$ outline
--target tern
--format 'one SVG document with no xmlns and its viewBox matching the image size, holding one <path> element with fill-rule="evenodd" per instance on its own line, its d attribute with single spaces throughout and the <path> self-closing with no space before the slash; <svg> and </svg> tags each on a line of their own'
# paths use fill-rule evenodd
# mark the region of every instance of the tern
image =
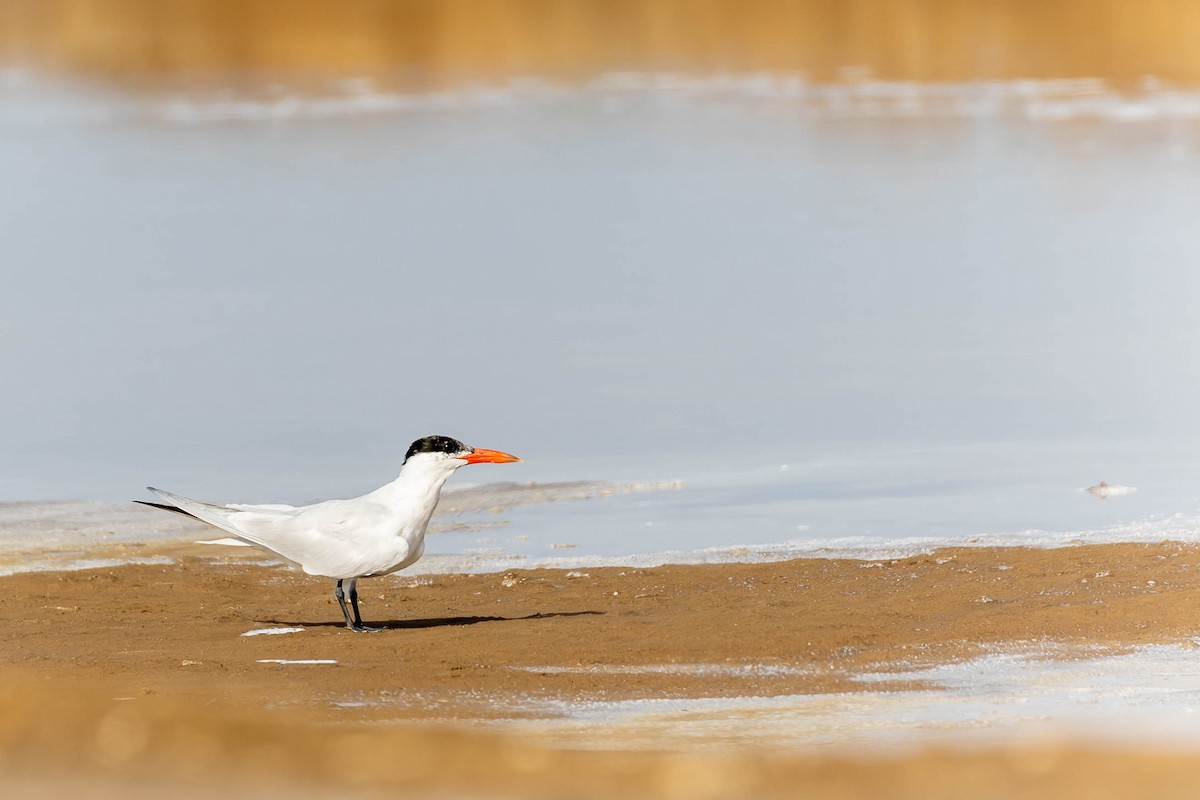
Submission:
<svg viewBox="0 0 1200 800">
<path fill-rule="evenodd" d="M 334 593 L 350 630 L 362 633 L 383 630 L 362 624 L 356 585 L 359 578 L 385 575 L 406 568 L 422 558 L 426 530 L 446 480 L 459 468 L 468 464 L 520 462 L 521 458 L 499 451 L 471 447 L 447 436 L 428 436 L 415 441 L 408 450 L 397 479 L 379 489 L 354 499 L 331 500 L 298 507 L 279 504 L 217 504 L 191 499 L 148 486 L 164 503 L 134 502 L 190 516 L 235 535 L 214 543 L 259 546 L 300 567 L 305 573 L 336 579 Z"/>
</svg>

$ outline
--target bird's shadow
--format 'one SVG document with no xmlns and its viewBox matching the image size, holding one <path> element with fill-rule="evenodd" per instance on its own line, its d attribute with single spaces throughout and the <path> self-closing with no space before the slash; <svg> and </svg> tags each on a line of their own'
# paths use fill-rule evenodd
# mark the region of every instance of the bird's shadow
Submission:
<svg viewBox="0 0 1200 800">
<path fill-rule="evenodd" d="M 592 610 L 582 611 L 538 613 L 516 617 L 494 616 L 470 616 L 380 621 L 364 620 L 365 625 L 387 630 L 398 629 L 413 629 L 464 626 L 487 622 L 522 621 L 563 617 L 602 615 L 607 612 Z M 345 627 L 344 620 L 314 621 L 301 621 L 266 619 L 254 619 L 258 623 L 263 624 L 309 628 L 330 627 L 338 628 Z"/>
</svg>

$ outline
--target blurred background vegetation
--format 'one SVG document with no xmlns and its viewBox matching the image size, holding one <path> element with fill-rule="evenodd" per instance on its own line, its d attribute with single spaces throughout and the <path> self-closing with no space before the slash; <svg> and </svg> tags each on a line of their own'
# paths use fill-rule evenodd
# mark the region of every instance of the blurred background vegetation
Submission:
<svg viewBox="0 0 1200 800">
<path fill-rule="evenodd" d="M 686 73 L 788 71 L 818 82 L 837 81 L 848 67 L 878 79 L 930 82 L 1032 78 L 1103 77 L 1118 85 L 1150 75 L 1170 81 L 1191 82 L 1200 77 L 1200 2 L 1177 0 L 709 0 L 0 0 L 0 57 L 6 62 L 114 77 L 184 76 L 235 71 L 360 75 L 393 79 L 415 88 L 539 76 L 571 81 L 614 70 L 675 71 Z"/>
</svg>

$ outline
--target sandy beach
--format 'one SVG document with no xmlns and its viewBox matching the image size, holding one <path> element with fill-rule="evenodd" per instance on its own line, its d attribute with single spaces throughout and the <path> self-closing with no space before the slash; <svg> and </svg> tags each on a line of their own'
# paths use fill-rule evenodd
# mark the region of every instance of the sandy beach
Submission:
<svg viewBox="0 0 1200 800">
<path fill-rule="evenodd" d="M 243 557 L 214 559 L 205 548 L 157 546 L 173 563 L 5 576 L 0 645 L 0 757 L 6 782 L 36 796 L 53 796 L 78 783 L 91 796 L 159 792 L 166 785 L 186 794 L 325 796 L 336 787 L 369 795 L 402 789 L 420 796 L 621 796 L 1022 797 L 1129 797 L 1153 785 L 1155 796 L 1192 796 L 1200 786 L 1200 754 L 1143 747 L 1101 747 L 1072 740 L 879 752 L 795 751 L 727 746 L 623 748 L 621 741 L 587 741 L 587 730 L 563 739 L 536 726 L 549 701 L 808 695 L 861 691 L 863 673 L 897 692 L 925 689 L 906 676 L 915 667 L 958 662 L 983 654 L 1052 643 L 1059 659 L 1123 652 L 1149 644 L 1190 643 L 1200 632 L 1199 547 L 1168 543 L 1058 548 L 958 548 L 900 560 L 801 559 L 773 563 L 514 571 L 494 574 L 393 577 L 363 581 L 363 614 L 388 630 L 363 636 L 344 630 L 327 582 Z M 280 635 L 243 635 L 270 627 L 303 629 Z M 493 723 L 528 716 L 520 732 Z"/>
</svg>

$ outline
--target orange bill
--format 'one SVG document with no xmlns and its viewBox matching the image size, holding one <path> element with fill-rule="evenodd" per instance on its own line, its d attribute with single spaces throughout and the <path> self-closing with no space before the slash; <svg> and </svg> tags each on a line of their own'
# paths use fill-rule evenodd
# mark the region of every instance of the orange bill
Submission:
<svg viewBox="0 0 1200 800">
<path fill-rule="evenodd" d="M 472 452 L 460 457 L 469 464 L 480 463 L 499 463 L 520 462 L 521 459 L 513 455 L 499 451 L 480 448 L 475 448 Z"/>
</svg>

